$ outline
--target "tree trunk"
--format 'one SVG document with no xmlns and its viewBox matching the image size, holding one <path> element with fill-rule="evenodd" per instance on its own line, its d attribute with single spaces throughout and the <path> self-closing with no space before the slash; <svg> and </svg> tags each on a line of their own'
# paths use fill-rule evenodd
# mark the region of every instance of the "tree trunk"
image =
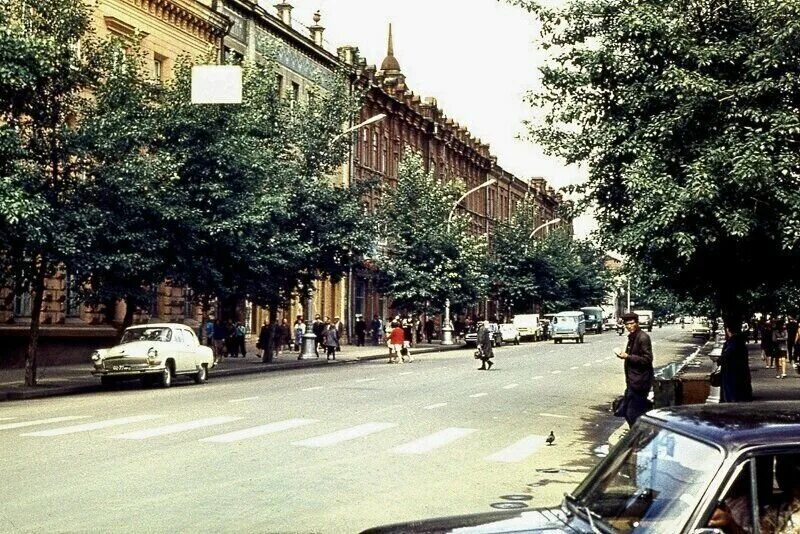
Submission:
<svg viewBox="0 0 800 534">
<path fill-rule="evenodd" d="M 275 347 L 277 335 L 277 304 L 271 304 L 268 306 L 269 314 L 269 318 L 268 335 L 266 347 L 263 347 L 264 353 L 264 363 L 270 363 L 274 360 Z"/>
<path fill-rule="evenodd" d="M 33 295 L 31 322 L 29 336 L 29 342 L 26 356 L 25 369 L 25 386 L 35 386 L 37 383 L 37 356 L 40 326 L 40 318 L 43 302 L 44 284 L 46 272 L 46 262 L 44 258 L 40 257 L 36 275 L 31 288 Z"/>
<path fill-rule="evenodd" d="M 121 328 L 122 331 L 133 324 L 133 319 L 136 309 L 133 298 L 129 296 L 125 299 L 126 309 Z"/>
</svg>

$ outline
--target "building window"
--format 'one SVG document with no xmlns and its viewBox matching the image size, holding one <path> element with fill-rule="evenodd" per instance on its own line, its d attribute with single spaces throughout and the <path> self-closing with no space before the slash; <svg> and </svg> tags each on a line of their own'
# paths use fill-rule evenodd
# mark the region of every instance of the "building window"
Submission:
<svg viewBox="0 0 800 534">
<path fill-rule="evenodd" d="M 157 57 L 153 61 L 153 73 L 154 79 L 157 83 L 161 83 L 163 80 L 163 60 Z"/>
<path fill-rule="evenodd" d="M 363 316 L 365 312 L 366 286 L 365 280 L 361 279 L 356 280 L 354 295 L 354 314 Z"/>
<path fill-rule="evenodd" d="M 372 160 L 371 162 L 373 167 L 377 167 L 378 163 L 378 135 L 376 131 L 373 131 L 372 136 Z"/>
<path fill-rule="evenodd" d="M 65 294 L 64 309 L 66 317 L 78 317 L 80 314 L 80 302 L 78 299 L 78 294 L 76 286 L 76 282 L 74 276 L 68 273 L 67 272 L 65 279 Z"/>
<path fill-rule="evenodd" d="M 367 166 L 368 142 L 369 137 L 368 128 L 364 128 L 362 134 L 361 142 L 360 147 L 360 157 L 363 165 Z"/>
<path fill-rule="evenodd" d="M 293 101 L 295 102 L 299 101 L 300 93 L 300 85 L 296 82 L 292 82 L 291 86 L 292 88 L 292 92 L 291 96 Z"/>
<path fill-rule="evenodd" d="M 184 319 L 190 319 L 194 318 L 195 314 L 195 307 L 194 296 L 193 291 L 189 288 L 183 288 L 183 302 L 184 306 L 183 313 Z"/>
<path fill-rule="evenodd" d="M 284 77 L 280 74 L 276 74 L 276 82 L 278 95 L 282 97 L 284 93 L 283 90 L 284 81 Z"/>
<path fill-rule="evenodd" d="M 15 296 L 14 301 L 14 317 L 30 317 L 32 314 L 32 304 L 31 293 L 27 291 L 23 293 Z"/>
</svg>

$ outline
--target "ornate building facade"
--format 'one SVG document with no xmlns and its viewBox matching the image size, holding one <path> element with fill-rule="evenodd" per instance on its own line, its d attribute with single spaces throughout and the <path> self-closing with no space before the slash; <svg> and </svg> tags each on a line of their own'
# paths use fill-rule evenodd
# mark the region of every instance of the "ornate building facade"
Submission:
<svg viewBox="0 0 800 534">
<path fill-rule="evenodd" d="M 384 112 L 387 118 L 354 132 L 350 158 L 333 179 L 345 184 L 369 176 L 378 176 L 391 185 L 396 183 L 398 165 L 404 150 L 413 149 L 422 155 L 427 169 L 443 180 L 462 180 L 468 190 L 493 177 L 497 182 L 467 197 L 459 207 L 471 216 L 471 233 L 491 237 L 496 223 L 509 218 L 523 198 L 534 198 L 539 205 L 541 222 L 553 219 L 562 200 L 541 177 L 523 181 L 501 167 L 487 145 L 442 111 L 435 98 L 422 98 L 409 89 L 394 52 L 390 27 L 387 54 L 379 69 L 360 58 L 356 46 L 340 47 L 335 54 L 325 49 L 319 13 L 315 15 L 312 25 L 298 32 L 291 18 L 292 5 L 284 1 L 269 11 L 253 0 L 96 0 L 95 29 L 100 36 L 112 34 L 135 43 L 146 52 L 155 79 L 169 81 L 177 58 L 183 54 L 212 63 L 233 57 L 256 61 L 268 51 L 274 55 L 279 65 L 279 84 L 283 93 L 291 98 L 305 98 L 318 90 L 324 90 L 325 82 L 340 68 L 350 73 L 354 89 L 366 93 L 360 115 L 352 120 L 354 124 Z M 89 348 L 112 343 L 124 315 L 124 304 L 118 304 L 115 310 L 91 308 L 77 301 L 69 273 L 60 273 L 46 282 L 40 344 L 41 362 L 84 361 Z M 391 303 L 373 289 L 368 272 L 357 270 L 336 285 L 322 280 L 315 289 L 314 312 L 331 317 L 339 316 L 351 328 L 356 315 L 387 317 Z M 14 295 L 9 289 L 0 289 L 0 335 L 5 349 L 0 355 L 0 365 L 14 365 L 22 362 L 31 316 L 30 294 Z M 183 322 L 197 327 L 203 311 L 193 305 L 189 290 L 166 283 L 154 289 L 151 307 L 137 316 L 137 321 L 158 320 Z M 241 311 L 251 331 L 255 331 L 266 316 L 266 311 L 245 305 Z M 299 302 L 293 302 L 281 315 L 290 318 L 303 313 Z M 365 198 L 366 205 L 374 209 L 378 198 Z M 484 312 L 491 312 L 491 303 L 484 303 Z"/>
<path fill-rule="evenodd" d="M 153 78 L 164 81 L 171 79 L 175 61 L 181 54 L 217 62 L 222 49 L 223 36 L 227 33 L 231 21 L 213 9 L 212 0 L 99 0 L 91 4 L 94 8 L 94 29 L 99 37 L 113 35 L 136 44 L 146 55 Z M 69 273 L 61 272 L 46 281 L 40 332 L 40 353 L 43 362 L 84 361 L 89 353 L 87 347 L 108 344 L 118 336 L 114 323 L 120 323 L 124 315 L 124 305 L 119 305 L 113 310 L 90 307 L 76 300 L 76 292 Z M 31 319 L 31 293 L 14 294 L 9 288 L 0 289 L 0 344 L 4 347 L 0 357 L 0 365 L 16 365 L 23 360 Z M 199 317 L 184 288 L 163 284 L 154 290 L 151 309 L 143 312 L 141 319 L 156 317 L 166 320 L 191 322 Z"/>
<path fill-rule="evenodd" d="M 495 224 L 509 218 L 523 198 L 533 199 L 539 206 L 538 218 L 544 222 L 554 219 L 562 198 L 540 178 L 523 180 L 503 169 L 491 153 L 489 145 L 474 137 L 465 126 L 446 116 L 435 98 L 418 96 L 407 85 L 398 60 L 394 55 L 394 44 L 390 24 L 386 56 L 378 68 L 367 64 L 354 47 L 340 48 L 340 55 L 356 69 L 359 83 L 366 93 L 361 113 L 361 121 L 383 112 L 387 116 L 384 120 L 363 128 L 358 133 L 353 156 L 353 179 L 358 180 L 376 175 L 390 184 L 396 184 L 399 162 L 404 151 L 411 150 L 421 154 L 426 170 L 442 181 L 462 181 L 467 191 L 492 179 L 496 182 L 471 193 L 458 206 L 471 217 L 470 232 L 476 236 L 487 235 L 490 246 Z M 357 314 L 368 319 L 376 315 L 383 318 L 393 315 L 390 302 L 375 291 L 369 271 L 362 269 L 354 272 L 347 318 L 351 324 Z M 490 316 L 495 311 L 490 301 L 481 305 L 481 312 Z M 376 209 L 378 197 L 366 199 L 369 209 Z M 565 221 L 562 226 L 569 227 L 572 223 Z"/>
</svg>

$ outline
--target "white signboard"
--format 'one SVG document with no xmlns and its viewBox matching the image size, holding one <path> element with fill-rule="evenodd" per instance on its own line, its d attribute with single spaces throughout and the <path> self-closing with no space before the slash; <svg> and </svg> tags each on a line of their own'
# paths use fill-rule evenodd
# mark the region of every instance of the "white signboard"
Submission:
<svg viewBox="0 0 800 534">
<path fill-rule="evenodd" d="M 197 65 L 192 67 L 191 94 L 191 103 L 196 104 L 240 104 L 242 100 L 242 71 L 240 66 L 234 65 Z"/>
</svg>

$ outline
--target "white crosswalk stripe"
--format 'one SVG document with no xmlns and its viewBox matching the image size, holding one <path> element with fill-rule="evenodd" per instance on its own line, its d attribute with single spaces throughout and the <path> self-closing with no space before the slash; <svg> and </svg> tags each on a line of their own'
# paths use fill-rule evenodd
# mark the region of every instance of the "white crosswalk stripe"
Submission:
<svg viewBox="0 0 800 534">
<path fill-rule="evenodd" d="M 328 434 L 318 436 L 304 440 L 293 442 L 292 445 L 297 445 L 311 447 L 325 447 L 334 445 L 342 442 L 359 438 L 397 426 L 395 423 L 367 423 Z"/>
<path fill-rule="evenodd" d="M 16 419 L 16 417 L 0 417 L 0 421 L 3 421 Z"/>
<path fill-rule="evenodd" d="M 114 438 L 123 439 L 139 440 L 159 436 L 177 433 L 190 430 L 223 424 L 241 419 L 240 417 L 219 416 L 221 417 L 216 417 L 196 420 L 153 428 L 126 433 L 114 436 Z"/>
<path fill-rule="evenodd" d="M 14 429 L 45 424 L 89 418 L 91 416 L 62 416 L 64 417 L 59 417 L 36 420 L 28 421 L 24 421 L 12 423 L 8 423 L 0 425 L 0 430 Z"/>
<path fill-rule="evenodd" d="M 430 435 L 426 436 L 405 444 L 390 449 L 390 452 L 405 454 L 422 454 L 441 447 L 466 436 L 476 431 L 476 429 L 468 428 L 464 428 L 450 427 Z"/>
<path fill-rule="evenodd" d="M 162 417 L 161 415 L 141 415 L 128 417 L 78 425 L 64 427 L 43 431 L 21 434 L 23 436 L 56 436 L 94 430 L 117 426 L 154 419 Z"/>
<path fill-rule="evenodd" d="M 239 430 L 228 433 L 201 439 L 199 441 L 203 442 L 224 443 L 228 443 L 278 432 L 295 428 L 310 424 L 317 421 L 310 419 L 291 419 Z"/>
<path fill-rule="evenodd" d="M 504 462 L 509 463 L 523 460 L 535 452 L 545 444 L 546 437 L 538 435 L 530 435 L 499 451 L 486 457 L 485 460 L 493 462 Z"/>
</svg>

